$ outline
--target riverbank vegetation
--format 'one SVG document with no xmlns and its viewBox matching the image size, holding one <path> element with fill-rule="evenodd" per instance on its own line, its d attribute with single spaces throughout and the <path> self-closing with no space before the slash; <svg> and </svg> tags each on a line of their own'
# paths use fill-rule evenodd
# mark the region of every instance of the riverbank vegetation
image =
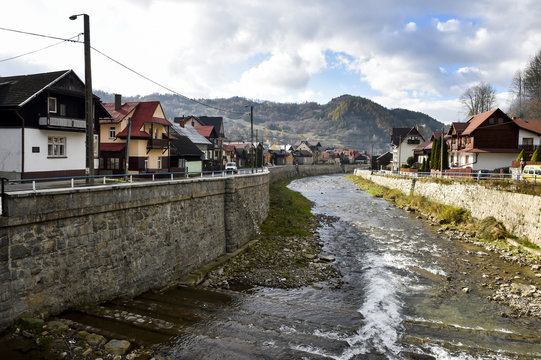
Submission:
<svg viewBox="0 0 541 360">
<path fill-rule="evenodd" d="M 339 274 L 326 257 L 320 257 L 321 249 L 317 229 L 322 223 L 332 220 L 321 216 L 316 216 L 311 213 L 313 203 L 299 193 L 287 188 L 289 181 L 278 181 L 270 184 L 270 207 L 268 217 L 260 227 L 261 233 L 257 238 L 255 243 L 244 252 L 233 258 L 222 266 L 209 273 L 203 285 L 214 287 L 239 287 L 266 286 L 287 288 L 304 286 L 323 280 L 337 279 Z"/>
<path fill-rule="evenodd" d="M 479 219 L 472 217 L 469 211 L 461 208 L 434 202 L 423 196 L 417 195 L 407 195 L 396 189 L 391 189 L 381 186 L 361 177 L 351 175 L 347 178 L 352 181 L 361 189 L 372 195 L 385 198 L 391 201 L 397 206 L 405 209 L 409 211 L 415 211 L 436 222 L 449 228 L 467 233 L 474 240 L 496 246 L 507 251 L 511 251 L 519 256 L 528 258 L 529 262 L 540 262 L 539 257 L 527 251 L 522 251 L 509 244 L 509 239 L 521 245 L 531 249 L 540 249 L 537 245 L 532 243 L 526 239 L 515 236 L 506 230 L 504 225 L 493 217 L 488 217 L 484 219 Z M 439 181 L 445 181 L 448 179 L 439 179 Z"/>
</svg>

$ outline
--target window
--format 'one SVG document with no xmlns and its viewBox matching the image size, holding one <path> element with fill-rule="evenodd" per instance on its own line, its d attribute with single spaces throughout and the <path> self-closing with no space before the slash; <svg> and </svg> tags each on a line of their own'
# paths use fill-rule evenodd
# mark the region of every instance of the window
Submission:
<svg viewBox="0 0 541 360">
<path fill-rule="evenodd" d="M 39 153 L 40 151 L 40 147 L 32 147 L 32 153 Z"/>
<path fill-rule="evenodd" d="M 60 104 L 59 111 L 60 115 L 62 116 L 66 116 L 67 114 L 67 105 L 65 104 Z"/>
<path fill-rule="evenodd" d="M 466 155 L 465 158 L 465 165 L 469 164 L 469 155 Z"/>
<path fill-rule="evenodd" d="M 66 148 L 66 138 L 64 137 L 49 137 L 48 140 L 48 156 L 51 157 L 65 157 L 66 155 L 65 146 Z"/>
<path fill-rule="evenodd" d="M 53 97 L 49 97 L 48 100 L 48 111 L 51 113 L 56 113 L 57 111 L 57 99 Z"/>
<path fill-rule="evenodd" d="M 120 159 L 118 158 L 107 158 L 107 164 L 106 168 L 109 169 L 119 169 L 120 163 Z"/>
<path fill-rule="evenodd" d="M 178 159 L 178 167 L 181 168 L 185 168 L 186 164 L 186 160 L 184 159 Z"/>
<path fill-rule="evenodd" d="M 109 132 L 109 138 L 112 139 L 116 138 L 116 128 L 114 127 L 110 127 Z"/>
<path fill-rule="evenodd" d="M 525 145 L 532 146 L 533 144 L 533 138 L 523 138 L 523 145 Z"/>
<path fill-rule="evenodd" d="M 160 169 L 162 168 L 162 158 L 160 157 L 158 157 L 157 162 L 157 168 Z"/>
<path fill-rule="evenodd" d="M 494 124 L 495 120 L 494 122 L 494 118 L 489 118 L 489 124 Z"/>
<path fill-rule="evenodd" d="M 148 169 L 148 157 L 146 157 L 144 161 L 144 168 L 145 170 Z"/>
</svg>

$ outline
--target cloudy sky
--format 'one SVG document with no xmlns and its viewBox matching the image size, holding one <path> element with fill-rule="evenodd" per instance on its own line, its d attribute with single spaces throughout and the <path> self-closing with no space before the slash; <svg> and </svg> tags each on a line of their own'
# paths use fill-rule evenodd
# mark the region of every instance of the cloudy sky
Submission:
<svg viewBox="0 0 541 360">
<path fill-rule="evenodd" d="M 389 108 L 401 107 L 426 113 L 445 123 L 463 120 L 465 112 L 457 100 L 465 89 L 483 80 L 495 86 L 499 108 L 507 111 L 511 79 L 541 48 L 541 3 L 537 0 L 461 0 L 447 1 L 425 0 L 412 1 L 402 0 L 193 0 L 17 0 L 4 4 L 0 16 L 0 27 L 70 39 L 83 31 L 83 19 L 69 21 L 68 16 L 86 12 L 90 17 L 91 43 L 96 49 L 161 84 L 191 98 L 208 98 L 242 96 L 253 99 L 287 102 L 315 101 L 324 104 L 343 93 L 369 98 Z M 84 79 L 83 44 L 64 42 L 47 49 L 6 61 L 2 60 L 56 44 L 58 40 L 0 30 L 0 76 L 73 69 Z M 126 95 L 142 95 L 167 91 L 125 69 L 97 52 L 92 52 L 93 88 Z"/>
</svg>

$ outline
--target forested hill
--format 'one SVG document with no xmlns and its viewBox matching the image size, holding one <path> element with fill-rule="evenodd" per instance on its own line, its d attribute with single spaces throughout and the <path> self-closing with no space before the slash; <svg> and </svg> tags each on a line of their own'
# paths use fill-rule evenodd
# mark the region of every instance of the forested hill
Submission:
<svg viewBox="0 0 541 360">
<path fill-rule="evenodd" d="M 388 109 L 368 99 L 356 96 L 345 95 L 332 99 L 329 103 L 322 105 L 312 102 L 300 103 L 279 103 L 264 101 L 254 101 L 239 97 L 212 100 L 202 99 L 197 100 L 213 107 L 248 114 L 244 116 L 219 111 L 196 103 L 176 95 L 162 94 L 152 94 L 147 96 L 123 97 L 122 101 L 160 101 L 170 122 L 176 116 L 190 115 L 223 116 L 227 139 L 232 140 L 250 140 L 250 125 L 247 105 L 254 105 L 254 137 L 256 132 L 259 140 L 267 140 L 271 142 L 292 143 L 300 139 L 317 140 L 325 147 L 329 146 L 352 147 L 358 150 L 374 151 L 380 153 L 389 149 L 390 136 L 393 127 L 409 127 L 418 126 L 425 138 L 433 132 L 441 131 L 442 123 L 423 113 L 400 109 Z M 114 95 L 96 90 L 95 94 L 105 102 L 114 102 Z"/>
</svg>

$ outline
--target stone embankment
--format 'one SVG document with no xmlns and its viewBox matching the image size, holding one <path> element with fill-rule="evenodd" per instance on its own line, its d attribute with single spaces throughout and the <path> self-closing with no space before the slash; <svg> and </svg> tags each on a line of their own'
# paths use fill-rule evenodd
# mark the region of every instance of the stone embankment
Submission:
<svg viewBox="0 0 541 360">
<path fill-rule="evenodd" d="M 472 216 L 481 219 L 491 216 L 503 223 L 507 230 L 517 236 L 526 238 L 541 247 L 541 196 L 523 194 L 491 189 L 477 184 L 456 182 L 449 184 L 443 184 L 434 182 L 377 175 L 367 170 L 355 170 L 354 174 L 369 180 L 379 185 L 400 190 L 406 194 L 412 194 L 421 195 L 436 202 L 469 210 Z"/>
<path fill-rule="evenodd" d="M 476 241 L 476 229 L 461 229 L 445 225 L 440 227 L 438 231 L 453 240 L 465 241 L 499 254 L 501 258 L 508 262 L 516 263 L 524 268 L 520 273 L 510 273 L 506 270 L 499 273 L 490 273 L 483 274 L 483 284 L 472 284 L 473 287 L 479 285 L 493 291 L 490 300 L 508 305 L 512 311 L 501 315 L 510 317 L 533 316 L 541 318 L 541 251 L 509 246 L 500 246 L 495 244 Z M 416 182 L 411 180 L 373 175 L 368 171 L 355 170 L 355 175 L 360 176 L 384 187 L 398 189 L 404 193 L 422 195 L 433 201 L 458 207 L 465 207 L 472 212 L 473 216 L 479 218 L 493 216 L 501 221 L 512 229 L 524 229 L 524 223 L 519 226 L 515 220 L 516 216 L 506 216 L 503 205 L 521 212 L 522 216 L 528 216 L 527 209 L 531 206 L 523 206 L 515 202 L 528 200 L 536 206 L 539 197 L 493 190 L 474 184 L 454 184 L 450 185 L 434 183 Z M 419 218 L 424 218 L 434 226 L 440 226 L 440 221 L 429 214 L 420 214 Z M 522 230 L 528 233 L 535 233 L 538 224 L 531 224 L 532 229 Z M 470 202 L 462 199 L 463 195 L 473 197 Z M 465 287 L 461 290 L 466 293 L 470 291 L 469 287 Z M 407 211 L 417 211 L 408 207 Z M 480 252 L 479 256 L 487 255 Z"/>
</svg>

